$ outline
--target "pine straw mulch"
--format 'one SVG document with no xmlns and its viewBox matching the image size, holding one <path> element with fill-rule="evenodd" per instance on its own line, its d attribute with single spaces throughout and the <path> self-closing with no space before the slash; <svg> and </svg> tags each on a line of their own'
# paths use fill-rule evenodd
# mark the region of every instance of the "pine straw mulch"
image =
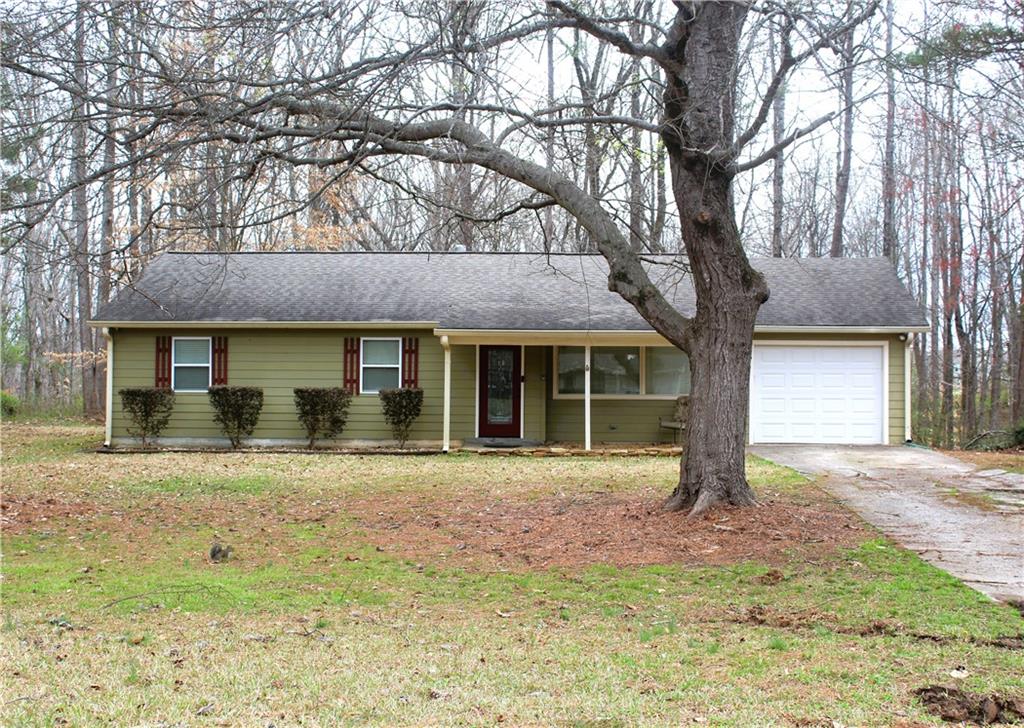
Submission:
<svg viewBox="0 0 1024 728">
<path fill-rule="evenodd" d="M 952 457 L 972 463 L 980 469 L 989 469 L 996 468 L 1017 471 L 1024 470 L 1024 448 L 1008 448 L 1010 449 L 988 451 L 976 450 L 948 450 L 943 452 Z"/>
<path fill-rule="evenodd" d="M 481 501 L 467 498 L 443 503 L 425 499 L 403 504 L 377 501 L 361 505 L 359 519 L 369 532 L 369 539 L 380 548 L 414 560 L 431 561 L 441 556 L 451 565 L 498 567 L 513 570 L 552 567 L 582 567 L 598 564 L 632 566 L 664 564 L 719 565 L 751 560 L 774 565 L 817 556 L 862 543 L 870 534 L 858 517 L 822 494 L 797 500 L 771 499 L 754 508 L 719 508 L 702 517 L 690 518 L 684 513 L 666 513 L 661 506 L 664 495 L 652 491 L 627 494 L 597 493 L 545 498 L 533 501 Z"/>
<path fill-rule="evenodd" d="M 204 522 L 231 540 L 240 563 L 267 557 L 269 549 L 279 555 L 309 547 L 309 542 L 294 538 L 288 527 L 298 524 L 319 524 L 325 528 L 324 545 L 341 553 L 354 552 L 360 543 L 412 561 L 462 567 L 519 571 L 552 567 L 585 567 L 591 565 L 637 566 L 662 564 L 721 565 L 749 560 L 775 565 L 810 559 L 863 542 L 871 534 L 858 517 L 810 485 L 799 497 L 772 495 L 754 508 L 719 508 L 700 518 L 662 510 L 664 494 L 653 487 L 625 493 L 597 492 L 529 498 L 501 498 L 429 494 L 381 495 L 309 501 L 297 493 L 275 496 L 275 502 L 214 499 L 189 500 L 157 495 L 129 504 L 80 498 L 69 502 L 52 496 L 24 496 L 3 499 L 3 530 L 7 536 L 46 529 L 80 533 L 96 529 L 133 542 L 153 532 Z"/>
</svg>

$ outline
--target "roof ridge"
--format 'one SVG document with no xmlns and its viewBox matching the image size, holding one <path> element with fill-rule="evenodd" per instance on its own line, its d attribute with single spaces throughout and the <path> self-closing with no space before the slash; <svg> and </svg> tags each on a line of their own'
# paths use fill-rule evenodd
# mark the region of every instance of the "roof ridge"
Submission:
<svg viewBox="0 0 1024 728">
<path fill-rule="evenodd" d="M 450 256 L 457 257 L 478 256 L 531 256 L 536 258 L 555 257 L 582 257 L 603 258 L 603 254 L 596 252 L 569 252 L 517 251 L 359 251 L 355 250 L 341 251 L 320 251 L 298 250 L 272 251 L 203 251 L 165 250 L 160 255 L 217 256 L 260 256 L 283 255 L 394 256 Z M 883 255 L 834 257 L 828 256 L 790 256 L 782 257 L 763 255 L 748 255 L 748 259 L 760 261 L 764 260 L 802 262 L 818 261 L 831 263 L 857 261 L 889 261 Z M 661 257 L 666 258 L 684 258 L 686 253 L 640 253 L 641 258 Z"/>
</svg>

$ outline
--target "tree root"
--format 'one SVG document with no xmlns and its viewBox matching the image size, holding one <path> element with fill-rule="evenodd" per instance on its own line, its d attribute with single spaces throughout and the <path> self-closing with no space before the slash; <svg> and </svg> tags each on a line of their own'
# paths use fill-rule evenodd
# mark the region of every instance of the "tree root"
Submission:
<svg viewBox="0 0 1024 728">
<path fill-rule="evenodd" d="M 681 483 L 663 504 L 663 509 L 668 512 L 689 511 L 687 516 L 691 518 L 700 516 L 716 507 L 724 505 L 743 507 L 754 506 L 758 504 L 752 493 L 748 495 L 749 488 L 741 489 L 725 488 L 723 493 L 718 489 L 705 486 L 701 488 L 700 484 Z"/>
</svg>

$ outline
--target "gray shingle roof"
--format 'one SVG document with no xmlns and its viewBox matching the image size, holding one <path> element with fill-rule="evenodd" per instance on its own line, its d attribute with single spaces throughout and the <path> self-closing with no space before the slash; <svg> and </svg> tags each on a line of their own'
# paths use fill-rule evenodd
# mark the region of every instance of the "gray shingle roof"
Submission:
<svg viewBox="0 0 1024 728">
<path fill-rule="evenodd" d="M 629 304 L 607 289 L 607 265 L 600 255 L 572 255 L 444 253 L 255 253 L 219 254 L 167 253 L 152 261 L 134 288 L 123 289 L 97 312 L 95 322 L 157 322 L 232 321 L 319 322 L 426 321 L 454 329 L 595 330 L 644 330 L 650 328 Z M 926 316 L 897 278 L 889 262 L 882 258 L 806 259 L 755 258 L 752 264 L 766 275 L 772 298 L 762 307 L 757 322 L 759 327 L 926 327 Z M 673 264 L 672 256 L 659 256 L 650 263 L 651 276 L 683 313 L 694 312 L 694 296 L 689 277 Z"/>
</svg>

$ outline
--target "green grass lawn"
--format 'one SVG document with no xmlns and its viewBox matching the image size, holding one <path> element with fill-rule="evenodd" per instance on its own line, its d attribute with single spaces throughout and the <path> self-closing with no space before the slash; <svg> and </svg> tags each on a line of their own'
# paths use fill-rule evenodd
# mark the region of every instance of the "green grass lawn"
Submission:
<svg viewBox="0 0 1024 728">
<path fill-rule="evenodd" d="M 939 723 L 914 700 L 913 689 L 932 683 L 956 684 L 969 691 L 1024 693 L 1024 652 L 987 644 L 992 638 L 1024 632 L 1024 620 L 1010 607 L 996 605 L 859 524 L 812 484 L 790 471 L 752 457 L 748 475 L 766 506 L 756 513 L 722 511 L 699 523 L 657 511 L 658 500 L 670 491 L 679 464 L 668 458 L 401 457 L 262 454 L 100 455 L 88 449 L 101 435 L 94 427 L 5 426 L 0 721 L 4 725 L 123 725 L 552 724 L 609 726 L 643 724 L 769 725 Z M 631 522 L 626 513 L 660 549 L 645 541 L 635 562 L 625 557 Z M 215 537 L 238 550 L 228 563 L 212 564 L 204 554 Z M 565 535 L 565 559 L 549 546 Z M 828 531 L 844 523 L 841 541 Z"/>
</svg>

